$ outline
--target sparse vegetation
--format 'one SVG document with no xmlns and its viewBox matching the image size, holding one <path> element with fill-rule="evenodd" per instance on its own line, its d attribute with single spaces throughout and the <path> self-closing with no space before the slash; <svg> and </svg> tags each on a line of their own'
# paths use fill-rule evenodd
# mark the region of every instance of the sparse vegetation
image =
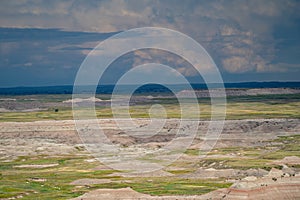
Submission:
<svg viewBox="0 0 300 200">
<path fill-rule="evenodd" d="M 222 180 L 212 181 L 198 179 L 194 180 L 182 179 L 174 177 L 128 178 L 124 178 L 116 176 L 107 176 L 118 171 L 110 170 L 93 170 L 93 168 L 100 164 L 98 162 L 88 163 L 84 160 L 90 158 L 85 156 L 72 156 L 57 157 L 46 157 L 42 156 L 34 157 L 23 157 L 11 162 L 1 162 L 1 170 L 2 175 L 0 181 L 0 198 L 4 198 L 13 197 L 18 195 L 22 195 L 24 199 L 64 199 L 79 196 L 85 192 L 99 188 L 119 188 L 130 187 L 137 191 L 153 195 L 198 194 L 202 194 L 220 188 L 229 187 L 231 183 L 226 183 Z M 69 184 L 73 181 L 84 178 L 96 178 L 100 179 L 104 178 L 108 178 L 116 182 L 104 184 L 88 185 L 81 187 L 77 187 Z M 15 168 L 18 166 L 28 164 L 34 165 L 39 164 L 48 164 L 50 163 L 58 163 L 58 166 L 46 168 Z M 40 182 L 36 180 L 43 180 Z"/>
<path fill-rule="evenodd" d="M 198 178 L 188 179 L 183 177 L 195 172 L 198 168 L 231 169 L 245 170 L 252 169 L 263 169 L 269 171 L 273 168 L 282 169 L 282 165 L 272 162 L 290 156 L 300 156 L 300 134 L 291 136 L 280 136 L 274 140 L 264 141 L 259 145 L 254 147 L 234 146 L 213 149 L 206 158 L 192 160 L 199 155 L 199 148 L 187 149 L 185 153 L 188 159 L 179 159 L 173 163 L 165 171 L 174 175 L 167 177 L 122 177 L 114 174 L 117 170 L 95 170 L 94 168 L 100 164 L 99 162 L 89 162 L 85 160 L 90 159 L 84 147 L 79 145 L 74 147 L 79 154 L 54 156 L 43 155 L 27 156 L 20 156 L 14 160 L 8 161 L 4 159 L 0 160 L 0 198 L 22 197 L 22 199 L 66 199 L 79 196 L 89 191 L 101 188 L 121 188 L 130 187 L 136 191 L 147 194 L 154 195 L 197 195 L 206 193 L 216 189 L 230 187 L 231 184 L 220 178 L 212 179 L 202 179 Z M 263 96 L 243 97 L 228 97 L 227 112 L 227 119 L 272 118 L 300 118 L 300 95 L 267 95 Z M 0 112 L 0 122 L 14 121 L 59 120 L 72 119 L 73 115 L 70 105 L 64 107 L 59 103 L 70 98 L 70 95 L 35 95 L 25 97 L 15 96 L 17 102 L 25 103 L 35 101 L 50 103 L 46 110 L 26 112 L 20 111 Z M 150 102 L 131 105 L 130 112 L 131 116 L 135 118 L 149 118 L 148 111 L 152 104 L 162 104 L 165 108 L 169 118 L 180 118 L 180 112 L 178 102 L 172 98 L 153 98 Z M 70 185 L 72 181 L 85 178 L 102 179 L 110 179 L 111 183 L 94 184 L 78 186 Z M 210 119 L 210 99 L 199 99 L 201 119 Z M 113 116 L 110 107 L 104 106 L 96 106 L 96 113 L 99 118 L 109 118 Z M 45 167 L 39 168 L 29 167 L 22 167 L 22 165 L 49 165 Z M 299 164 L 286 164 L 291 168 L 300 168 Z M 191 118 L 198 118 L 191 112 Z M 85 113 L 84 109 L 78 111 Z M 100 99 L 109 98 L 105 96 Z"/>
<path fill-rule="evenodd" d="M 212 168 L 223 169 L 230 168 L 243 170 L 259 168 L 264 169 L 269 171 L 272 167 L 282 169 L 282 165 L 271 164 L 272 160 L 279 158 L 283 156 L 294 155 L 293 151 L 287 151 L 281 156 L 269 157 L 279 151 L 265 153 L 266 149 L 271 146 L 267 146 L 264 148 L 243 148 L 239 147 L 219 148 L 213 151 L 208 155 L 225 155 L 233 153 L 241 153 L 243 157 L 227 158 L 206 158 L 200 161 L 199 165 L 179 160 L 171 165 L 178 167 L 186 167 L 182 169 L 166 171 L 178 176 L 163 177 L 138 177 L 126 178 L 118 176 L 111 176 L 116 170 L 92 170 L 101 163 L 95 162 L 87 162 L 86 160 L 91 158 L 87 155 L 82 155 L 48 156 L 42 155 L 33 157 L 25 156 L 20 156 L 16 160 L 9 162 L 0 162 L 0 198 L 7 198 L 22 195 L 24 199 L 63 199 L 75 197 L 92 190 L 102 188 L 121 188 L 130 187 L 139 192 L 152 195 L 197 195 L 206 193 L 216 189 L 229 187 L 231 183 L 226 183 L 224 179 L 216 179 L 212 180 L 179 178 L 178 175 L 188 174 L 193 172 L 199 167 L 207 167 L 213 164 Z M 87 185 L 80 187 L 70 185 L 71 182 L 83 178 L 111 179 L 113 183 L 107 183 L 91 185 Z M 284 141 L 293 141 L 294 146 L 299 146 L 300 135 L 287 136 L 281 137 L 268 142 L 273 145 L 273 142 L 282 142 L 281 146 L 275 146 L 281 150 L 292 145 Z M 17 167 L 24 165 L 39 165 L 52 164 L 57 162 L 57 166 L 41 168 Z M 191 156 L 196 156 L 199 151 L 192 149 L 184 152 Z M 289 166 L 295 168 L 300 166 Z"/>
<path fill-rule="evenodd" d="M 243 119 L 266 118 L 300 118 L 300 94 L 295 94 L 291 95 L 267 95 L 243 97 L 229 97 L 226 106 L 226 119 Z M 24 121 L 51 120 L 64 120 L 73 118 L 71 107 L 71 105 L 60 105 L 60 107 L 54 108 L 55 112 L 53 112 L 53 108 L 47 108 L 46 110 L 26 112 L 20 112 L 16 111 L 12 112 L 0 112 L 0 121 L 15 121 L 19 122 Z M 160 104 L 164 106 L 166 110 L 168 118 L 181 118 L 181 113 L 178 101 L 174 98 L 154 98 L 146 103 L 138 102 L 130 106 L 130 113 L 132 118 L 149 118 L 149 109 L 152 104 Z M 69 95 L 36 95 L 33 97 L 37 102 L 56 103 L 60 102 L 72 97 Z M 211 106 L 210 99 L 206 98 L 199 99 L 200 114 L 200 119 L 210 119 L 211 115 Z M 114 117 L 110 108 L 107 104 L 107 106 L 96 106 L 96 113 L 98 118 L 109 118 Z M 17 102 L 29 101 L 25 99 L 31 99 L 27 96 L 17 97 Z M 188 118 L 199 118 L 192 109 Z M 109 97 L 105 96 L 97 96 L 97 98 L 107 99 Z M 81 108 L 82 113 L 86 111 Z"/>
</svg>

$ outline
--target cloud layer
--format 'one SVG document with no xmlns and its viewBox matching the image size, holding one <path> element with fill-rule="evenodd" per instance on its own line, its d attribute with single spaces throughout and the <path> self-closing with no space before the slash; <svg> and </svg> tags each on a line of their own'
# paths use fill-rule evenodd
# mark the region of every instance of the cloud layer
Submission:
<svg viewBox="0 0 300 200">
<path fill-rule="evenodd" d="M 3 36 L 0 42 L 1 67 L 13 67 L 20 66 L 29 68 L 39 65 L 48 69 L 57 67 L 70 68 L 78 65 L 85 54 L 87 54 L 96 42 L 103 39 L 107 36 L 96 33 L 108 33 L 127 30 L 133 28 L 148 26 L 155 26 L 169 28 L 180 31 L 192 37 L 206 48 L 222 71 L 229 79 L 237 74 L 242 75 L 247 74 L 251 75 L 276 77 L 280 78 L 280 73 L 285 73 L 285 79 L 298 80 L 294 74 L 300 75 L 300 59 L 299 55 L 300 49 L 300 15 L 299 10 L 300 2 L 291 0 L 283 1 L 279 0 L 267 1 L 254 0 L 250 1 L 244 1 L 232 0 L 228 1 L 170 0 L 156 0 L 152 1 L 140 0 L 95 0 L 87 1 L 75 0 L 65 1 L 29 0 L 11 1 L 7 0 L 0 3 L 0 27 L 39 28 L 40 32 L 28 33 L 24 38 L 19 29 L 11 29 L 9 34 L 15 34 L 14 38 Z M 62 29 L 57 36 L 53 29 L 47 33 L 55 35 L 48 35 L 48 40 L 39 39 L 39 34 L 46 38 L 46 31 L 50 28 Z M 150 56 L 143 53 L 136 53 L 138 57 L 142 57 L 147 60 Z M 79 55 L 71 62 L 63 62 L 74 57 L 74 55 Z M 189 70 L 182 66 L 182 70 L 188 74 Z M 93 32 L 88 36 L 81 32 Z M 21 53 L 22 49 L 27 48 L 25 52 Z M 65 59 L 60 59 L 63 54 Z M 137 57 L 136 62 L 140 62 Z"/>
</svg>

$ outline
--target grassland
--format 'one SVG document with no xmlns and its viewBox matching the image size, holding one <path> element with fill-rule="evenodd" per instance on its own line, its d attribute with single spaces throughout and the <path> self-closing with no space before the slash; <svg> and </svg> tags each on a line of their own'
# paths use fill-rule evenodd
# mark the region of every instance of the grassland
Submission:
<svg viewBox="0 0 300 200">
<path fill-rule="evenodd" d="M 288 156 L 300 156 L 300 135 L 295 135 L 291 136 L 280 136 L 276 139 L 271 141 L 266 141 L 264 146 L 256 147 L 237 147 L 237 146 L 222 148 L 217 148 L 207 154 L 210 155 L 232 155 L 232 157 L 226 157 L 210 158 L 210 157 L 203 159 L 200 163 L 201 166 L 208 166 L 210 165 L 215 168 L 240 169 L 246 170 L 249 169 L 262 169 L 269 170 L 273 167 L 277 168 L 281 168 L 281 166 L 276 164 L 272 164 L 272 161 L 280 160 Z M 188 149 L 185 153 L 188 155 L 195 156 L 199 155 L 199 149 Z M 214 165 L 212 166 L 212 162 Z"/>
<path fill-rule="evenodd" d="M 130 187 L 137 191 L 148 194 L 154 195 L 201 194 L 220 188 L 229 187 L 231 183 L 225 183 L 224 180 L 216 180 L 212 181 L 196 179 L 197 180 L 191 180 L 173 177 L 130 178 L 125 178 L 117 176 L 108 176 L 117 171 L 111 170 L 92 170 L 100 163 L 89 163 L 85 161 L 90 157 L 77 156 L 72 156 L 48 157 L 47 156 L 31 157 L 20 157 L 19 159 L 12 162 L 1 162 L 0 169 L 1 169 L 0 184 L 0 198 L 7 198 L 22 195 L 24 199 L 65 199 L 78 196 L 88 191 L 100 188 L 119 188 Z M 113 182 L 100 184 L 78 186 L 70 185 L 71 182 L 82 178 L 105 179 L 109 179 Z M 18 166 L 28 164 L 34 165 L 41 164 L 51 164 L 55 163 L 59 164 L 58 166 L 39 169 L 25 168 L 17 168 Z"/>
<path fill-rule="evenodd" d="M 195 159 L 199 153 L 199 149 L 189 149 L 184 153 L 192 158 L 188 160 L 178 160 L 171 165 L 174 169 L 166 169 L 167 172 L 174 174 L 174 176 L 162 177 L 123 177 L 113 174 L 119 171 L 106 169 L 96 170 L 95 167 L 99 166 L 100 162 L 87 162 L 91 157 L 87 154 L 80 152 L 80 154 L 55 156 L 44 155 L 32 156 L 22 156 L 15 160 L 0 160 L 0 198 L 22 197 L 22 199 L 66 199 L 76 197 L 89 191 L 101 188 L 119 188 L 130 187 L 136 191 L 147 194 L 154 195 L 200 195 L 221 188 L 226 188 L 232 186 L 224 178 L 210 179 L 202 179 L 198 178 L 188 179 L 180 176 L 194 172 L 200 167 L 212 167 L 216 169 L 235 169 L 239 170 L 258 169 L 270 170 L 272 167 L 281 168 L 282 166 L 272 162 L 290 156 L 300 156 L 300 134 L 292 136 L 281 136 L 271 141 L 264 141 L 264 145 L 253 147 L 239 147 L 235 146 L 215 149 L 209 153 L 207 158 L 200 160 Z M 295 95 L 269 95 L 245 97 L 228 97 L 227 102 L 227 114 L 226 119 L 288 118 L 300 118 L 300 94 Z M 5 112 L 0 112 L 0 122 L 19 122 L 45 120 L 59 120 L 74 119 L 70 105 L 61 104 L 63 100 L 71 99 L 70 95 L 33 95 L 28 96 L 2 97 L 0 98 L 15 98 L 17 103 L 30 103 L 34 101 L 46 105 L 45 110 L 26 112 L 21 111 Z M 166 109 L 168 118 L 180 118 L 178 101 L 173 98 L 154 98 L 149 102 L 138 102 L 130 107 L 131 116 L 137 118 L 149 118 L 148 110 L 154 104 L 162 104 Z M 209 119 L 211 107 L 209 99 L 203 98 L 198 100 L 201 114 L 200 119 Z M 69 184 L 76 180 L 85 178 L 100 179 L 106 179 L 112 182 L 99 184 L 86 184 L 78 186 Z M 109 118 L 113 116 L 111 110 L 108 106 L 96 106 L 97 118 Z M 43 168 L 21 167 L 25 165 L 44 165 L 47 164 L 58 164 Z M 108 99 L 108 96 L 97 96 L 102 99 Z M 191 114 L 190 118 L 199 118 Z M 294 168 L 299 168 L 300 166 L 288 166 Z"/>
<path fill-rule="evenodd" d="M 16 160 L 8 162 L 0 161 L 0 198 L 6 198 L 19 196 L 23 196 L 23 199 L 65 199 L 75 197 L 92 190 L 102 188 L 121 188 L 130 187 L 135 190 L 142 193 L 154 195 L 197 195 L 206 193 L 221 188 L 227 188 L 232 184 L 224 181 L 226 179 L 203 179 L 195 178 L 191 179 L 181 178 L 175 175 L 187 174 L 200 167 L 204 167 L 214 163 L 214 168 L 230 168 L 243 170 L 259 168 L 269 170 L 273 167 L 280 168 L 280 165 L 272 164 L 273 160 L 284 158 L 286 156 L 296 155 L 299 156 L 300 135 L 293 136 L 284 136 L 274 140 L 264 147 L 256 148 L 246 148 L 235 147 L 214 149 L 209 155 L 241 154 L 241 157 L 231 158 L 207 158 L 191 165 L 193 168 L 182 170 L 168 170 L 176 176 L 162 177 L 123 177 L 112 174 L 119 171 L 107 169 L 95 170 L 94 168 L 99 166 L 100 162 L 86 162 L 92 159 L 88 154 L 76 155 L 49 156 L 43 155 L 31 157 L 29 156 L 21 156 Z M 108 179 L 112 182 L 99 184 L 84 184 L 80 186 L 70 185 L 72 181 L 85 178 L 100 179 Z M 21 167 L 25 165 L 44 165 L 46 164 L 58 164 L 57 166 L 42 168 Z M 185 153 L 192 156 L 197 156 L 196 150 L 190 150 Z M 185 165 L 179 160 L 172 164 L 173 166 Z"/>
<path fill-rule="evenodd" d="M 291 95 L 264 95 L 258 96 L 236 97 L 228 97 L 226 108 L 226 119 L 242 119 L 273 118 L 300 118 L 300 94 L 293 94 Z M 73 119 L 72 108 L 70 106 L 64 106 L 61 104 L 55 107 L 49 107 L 42 111 L 22 112 L 18 111 L 10 112 L 0 112 L 0 121 L 4 122 L 7 121 L 15 121 L 19 122 L 26 121 L 51 120 L 62 120 Z M 160 104 L 164 106 L 168 118 L 181 118 L 180 107 L 176 99 L 172 98 L 153 98 L 152 102 L 139 102 L 130 106 L 130 115 L 134 118 L 149 118 L 149 109 L 154 104 Z M 204 119 L 203 120 L 211 118 L 211 104 L 210 99 L 204 98 L 199 99 L 200 117 L 192 112 L 188 118 Z M 71 97 L 68 95 L 36 95 L 30 98 L 38 99 L 36 101 L 49 102 L 61 102 Z M 113 116 L 111 108 L 107 106 L 96 106 L 96 113 L 98 118 L 109 118 Z M 16 100 L 21 102 L 28 101 L 29 97 L 22 97 L 18 96 Z M 107 99 L 109 96 L 99 96 L 103 99 Z M 215 105 L 219 107 L 224 105 Z M 190 108 L 194 108 L 192 104 Z M 81 112 L 85 112 L 83 108 Z"/>
</svg>

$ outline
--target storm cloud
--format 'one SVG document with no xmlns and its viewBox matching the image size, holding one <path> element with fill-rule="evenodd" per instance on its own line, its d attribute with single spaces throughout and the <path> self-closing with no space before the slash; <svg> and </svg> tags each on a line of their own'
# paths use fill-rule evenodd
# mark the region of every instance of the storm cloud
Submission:
<svg viewBox="0 0 300 200">
<path fill-rule="evenodd" d="M 150 26 L 169 28 L 185 33 L 203 45 L 215 61 L 221 72 L 226 82 L 245 81 L 258 81 L 277 80 L 290 81 L 294 80 L 299 81 L 300 73 L 300 24 L 299 1 L 261 1 L 257 0 L 249 1 L 212 1 L 192 0 L 136 1 L 128 0 L 110 1 L 106 0 L 100 1 L 59 1 L 33 0 L 11 1 L 0 1 L 0 25 L 1 29 L 0 48 L 0 59 L 1 79 L 0 84 L 4 86 L 29 84 L 70 84 L 73 80 L 77 70 L 84 58 L 97 43 L 117 32 L 139 27 Z M 134 52 L 136 57 L 134 63 L 142 63 L 141 59 L 149 60 L 156 52 Z M 176 67 L 192 78 L 194 73 L 184 65 Z M 18 82 L 13 84 L 8 80 L 7 75 L 15 77 Z M 30 83 L 30 76 L 36 76 L 36 82 Z M 15 75 L 19 70 L 25 76 Z M 175 63 L 184 63 L 177 60 Z"/>
</svg>

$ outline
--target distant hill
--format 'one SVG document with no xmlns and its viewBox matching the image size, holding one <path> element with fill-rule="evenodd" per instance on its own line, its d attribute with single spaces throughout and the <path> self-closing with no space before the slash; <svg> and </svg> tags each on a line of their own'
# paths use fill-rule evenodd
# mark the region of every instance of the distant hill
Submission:
<svg viewBox="0 0 300 200">
<path fill-rule="evenodd" d="M 66 86 L 51 86 L 29 87 L 20 87 L 4 88 L 0 88 L 0 95 L 21 95 L 44 94 L 73 94 L 73 85 L 68 85 Z M 300 82 L 245 82 L 241 83 L 224 83 L 226 89 L 233 88 L 245 88 L 249 89 L 258 88 L 300 88 Z M 149 84 L 140 87 L 134 92 L 138 94 L 157 93 L 172 93 L 167 87 L 161 85 L 155 84 Z M 114 85 L 101 85 L 97 87 L 97 94 L 111 94 L 114 89 Z M 136 87 L 135 85 L 124 85 L 118 88 L 121 89 L 117 92 L 125 93 Z M 174 92 L 177 92 L 188 89 L 190 88 L 185 85 L 178 85 L 172 85 L 171 89 L 172 88 Z M 206 84 L 192 84 L 192 87 L 196 90 L 200 90 L 207 89 Z M 85 86 L 87 87 L 82 87 L 82 91 L 86 91 L 86 92 L 90 91 L 91 87 Z M 211 87 L 218 88 L 222 85 L 218 84 L 211 84 Z"/>
</svg>

